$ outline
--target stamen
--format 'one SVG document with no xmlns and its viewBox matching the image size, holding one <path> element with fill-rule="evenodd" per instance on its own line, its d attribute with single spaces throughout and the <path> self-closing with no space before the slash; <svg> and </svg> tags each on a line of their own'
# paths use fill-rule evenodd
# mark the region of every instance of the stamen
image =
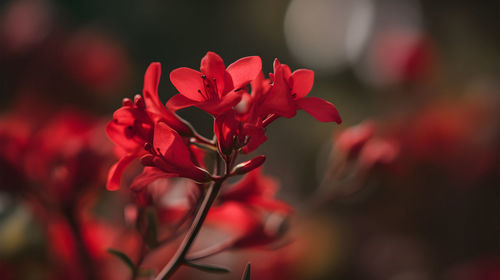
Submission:
<svg viewBox="0 0 500 280">
<path fill-rule="evenodd" d="M 219 97 L 218 94 L 218 89 L 216 81 L 216 78 L 213 78 L 214 88 L 214 97 Z"/>
<path fill-rule="evenodd" d="M 198 89 L 198 93 L 203 96 L 203 98 L 207 99 L 207 95 L 203 93 L 200 89 Z"/>
</svg>

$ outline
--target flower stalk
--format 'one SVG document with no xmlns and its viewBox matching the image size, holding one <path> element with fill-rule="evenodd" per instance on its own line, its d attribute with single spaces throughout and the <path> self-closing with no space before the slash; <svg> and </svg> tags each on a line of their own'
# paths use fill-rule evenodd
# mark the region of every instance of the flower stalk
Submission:
<svg viewBox="0 0 500 280">
<path fill-rule="evenodd" d="M 167 279 L 174 274 L 181 265 L 186 261 L 185 257 L 192 245 L 203 224 L 207 215 L 219 192 L 225 177 L 221 179 L 211 183 L 203 200 L 199 210 L 196 215 L 190 228 L 179 248 L 171 260 L 160 272 L 156 277 L 155 280 L 162 280 Z"/>
</svg>

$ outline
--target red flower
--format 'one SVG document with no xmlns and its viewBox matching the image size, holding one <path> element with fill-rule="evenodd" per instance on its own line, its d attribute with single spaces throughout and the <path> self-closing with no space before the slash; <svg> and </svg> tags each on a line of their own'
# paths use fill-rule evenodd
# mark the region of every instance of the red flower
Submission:
<svg viewBox="0 0 500 280">
<path fill-rule="evenodd" d="M 161 72 L 161 63 L 152 63 L 148 68 L 145 75 L 143 94 L 146 107 L 146 110 L 150 113 L 151 117 L 154 121 L 163 121 L 183 136 L 193 136 L 194 132 L 190 125 L 185 121 L 183 120 L 173 112 L 165 107 L 159 99 L 158 93 L 158 89 Z"/>
<path fill-rule="evenodd" d="M 360 153 L 360 163 L 363 168 L 368 169 L 372 167 L 377 164 L 390 164 L 396 159 L 399 154 L 400 148 L 399 141 L 384 139 L 379 139 L 375 138 L 377 139 L 372 139 L 365 144 Z"/>
<path fill-rule="evenodd" d="M 200 72 L 189 68 L 184 67 L 176 69 L 170 73 L 170 77 L 171 81 L 180 94 L 177 94 L 168 101 L 167 106 L 174 111 L 191 106 L 195 106 L 215 116 L 219 115 L 237 104 L 241 98 L 241 93 L 238 91 L 249 84 L 258 74 L 261 70 L 261 59 L 256 56 L 245 57 L 238 60 L 232 64 L 226 69 L 223 61 L 217 54 L 209 51 L 201 61 Z"/>
<path fill-rule="evenodd" d="M 337 138 L 335 144 L 335 148 L 343 153 L 348 157 L 352 157 L 357 156 L 360 151 L 367 142 L 372 138 L 374 134 L 376 129 L 374 121 L 365 121 L 357 125 L 349 128 L 341 132 Z"/>
<path fill-rule="evenodd" d="M 67 205 L 73 203 L 93 187 L 97 187 L 102 177 L 105 160 L 110 156 L 106 150 L 108 142 L 98 123 L 92 118 L 72 110 L 66 110 L 54 116 L 35 134 L 30 136 L 31 142 L 23 159 L 25 178 L 35 183 L 38 189 L 44 187 L 49 195 L 43 197 L 53 203 Z"/>
<path fill-rule="evenodd" d="M 285 229 L 286 216 L 278 214 L 263 214 L 244 204 L 230 201 L 220 206 L 211 209 L 207 217 L 207 222 L 229 232 L 232 236 L 231 240 L 226 245 L 226 249 L 236 248 L 261 247 L 273 243 L 283 236 Z"/>
<path fill-rule="evenodd" d="M 223 154 L 229 155 L 233 150 L 237 150 L 241 148 L 244 153 L 250 153 L 267 140 L 264 128 L 260 123 L 252 123 L 249 114 L 240 114 L 233 110 L 230 110 L 216 117 L 214 121 L 214 133 L 217 138 L 219 151 Z"/>
<path fill-rule="evenodd" d="M 138 206 L 143 207 L 154 206 L 157 212 L 160 223 L 172 224 L 181 221 L 184 216 L 192 214 L 196 207 L 203 189 L 192 180 L 180 178 L 169 178 L 166 173 L 159 169 L 154 167 L 146 167 L 143 173 L 135 178 L 131 186 L 131 188 L 134 193 L 136 205 L 134 207 Z M 135 220 L 132 214 L 131 220 Z"/>
<path fill-rule="evenodd" d="M 301 69 L 297 70 L 292 73 L 288 65 L 282 64 L 276 59 L 274 62 L 274 74 L 270 75 L 273 82 L 269 91 L 262 96 L 262 100 L 257 101 L 258 103 L 260 115 L 265 115 L 274 114 L 278 116 L 282 116 L 288 118 L 295 116 L 297 110 L 302 109 L 321 122 L 335 122 L 340 124 L 342 121 L 335 106 L 329 102 L 316 97 L 306 97 L 312 88 L 314 79 L 314 72 L 306 69 Z"/>
<path fill-rule="evenodd" d="M 63 60 L 65 68 L 72 78 L 93 91 L 103 92 L 116 90 L 124 81 L 130 72 L 130 66 L 126 52 L 123 46 L 112 40 L 108 34 L 102 34 L 95 30 L 84 30 L 75 34 L 69 41 L 65 47 Z"/>
<path fill-rule="evenodd" d="M 222 114 L 215 118 L 214 123 L 214 135 L 216 136 L 218 143 L 218 148 L 220 153 L 226 155 L 230 155 L 235 147 L 236 148 L 240 145 L 240 140 L 238 136 L 238 131 L 240 128 L 241 123 L 237 119 L 236 112 L 231 110 Z"/>
<path fill-rule="evenodd" d="M 153 139 L 155 122 L 163 121 L 183 136 L 190 136 L 194 135 L 192 128 L 174 113 L 163 106 L 158 96 L 158 88 L 161 71 L 161 67 L 159 63 L 152 63 L 147 69 L 144 80 L 144 87 L 143 91 L 144 99 L 137 94 L 133 102 L 129 99 L 124 99 L 122 108 L 118 109 L 113 116 L 113 120 L 108 125 L 106 129 L 108 135 L 117 146 L 118 153 L 121 157 L 119 161 L 111 167 L 108 177 L 107 188 L 110 190 L 115 190 L 119 188 L 122 174 L 127 166 L 134 160 L 142 155 L 147 154 L 143 147 L 147 143 L 152 143 Z"/>
<path fill-rule="evenodd" d="M 244 247 L 265 245 L 277 240 L 283 233 L 283 223 L 293 210 L 289 205 L 274 198 L 278 187 L 277 183 L 274 179 L 262 175 L 259 168 L 247 174 L 244 178 L 234 185 L 227 191 L 221 194 L 219 199 L 222 204 L 211 209 L 207 217 L 207 221 L 212 224 L 229 231 L 233 234 L 233 238 L 231 242 L 231 247 L 243 248 Z"/>
<path fill-rule="evenodd" d="M 234 150 L 240 150 L 245 153 L 251 152 L 267 140 L 265 133 L 265 127 L 280 116 L 289 118 L 293 117 L 298 109 L 303 109 L 321 122 L 335 122 L 340 123 L 341 119 L 334 105 L 324 100 L 314 97 L 306 97 L 313 85 L 314 75 L 312 70 L 300 69 L 292 73 L 288 66 L 280 64 L 278 60 L 274 61 L 274 74 L 271 74 L 271 79 L 265 79 L 261 71 L 251 82 L 251 92 L 246 89 L 241 89 L 241 100 L 233 109 L 217 115 L 214 124 L 214 132 L 217 137 L 220 153 L 228 155 Z"/>
<path fill-rule="evenodd" d="M 206 182 L 211 180 L 211 177 L 207 171 L 195 165 L 195 159 L 188 147 L 184 142 L 180 135 L 166 124 L 162 122 L 158 122 L 155 127 L 154 132 L 153 147 L 147 145 L 150 153 L 141 158 L 142 163 L 147 166 L 153 166 L 159 168 L 169 176 L 174 177 L 183 177 L 192 179 L 197 182 Z"/>
<path fill-rule="evenodd" d="M 221 194 L 220 199 L 222 202 L 231 201 L 239 202 L 254 207 L 262 209 L 269 212 L 279 212 L 285 214 L 289 214 L 294 210 L 287 204 L 275 199 L 274 197 L 278 189 L 278 183 L 273 178 L 262 175 L 260 167 L 250 172 L 241 180 L 235 184 L 227 191 Z"/>
</svg>

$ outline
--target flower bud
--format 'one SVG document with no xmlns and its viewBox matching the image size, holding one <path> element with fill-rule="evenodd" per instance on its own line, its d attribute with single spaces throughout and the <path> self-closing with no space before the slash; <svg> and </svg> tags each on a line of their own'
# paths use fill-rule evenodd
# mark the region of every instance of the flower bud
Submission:
<svg viewBox="0 0 500 280">
<path fill-rule="evenodd" d="M 141 163 L 145 166 L 154 166 L 153 160 L 154 158 L 154 156 L 150 154 L 147 154 L 143 156 L 140 159 Z"/>
<path fill-rule="evenodd" d="M 245 174 L 259 167 L 264 163 L 265 159 L 266 159 L 264 155 L 260 155 L 248 161 L 240 163 L 241 164 L 236 165 L 231 173 L 235 175 L 238 175 Z"/>
</svg>

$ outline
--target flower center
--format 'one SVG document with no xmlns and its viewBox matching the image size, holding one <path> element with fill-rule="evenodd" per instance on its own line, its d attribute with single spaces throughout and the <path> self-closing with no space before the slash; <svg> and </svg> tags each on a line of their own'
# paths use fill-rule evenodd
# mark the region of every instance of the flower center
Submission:
<svg viewBox="0 0 500 280">
<path fill-rule="evenodd" d="M 199 89 L 198 92 L 202 95 L 205 100 L 210 101 L 215 100 L 219 100 L 218 91 L 216 80 L 216 78 L 210 79 L 205 75 L 201 75 L 201 77 L 203 81 L 203 89 Z"/>
</svg>

